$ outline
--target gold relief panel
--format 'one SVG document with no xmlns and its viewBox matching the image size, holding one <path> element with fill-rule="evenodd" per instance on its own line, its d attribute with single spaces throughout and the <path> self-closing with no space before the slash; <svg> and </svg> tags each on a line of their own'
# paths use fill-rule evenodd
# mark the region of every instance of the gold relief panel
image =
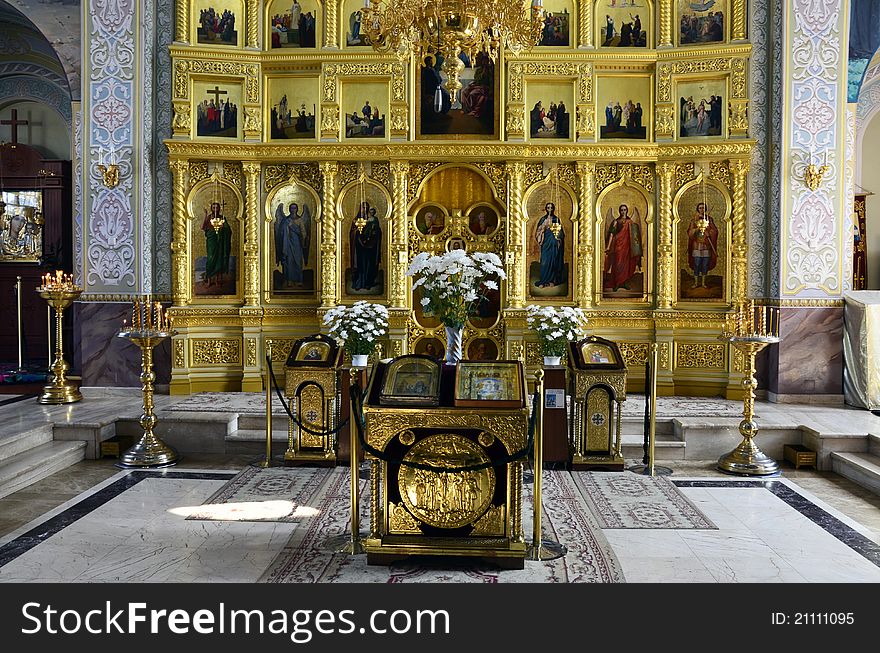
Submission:
<svg viewBox="0 0 880 653">
<path fill-rule="evenodd" d="M 505 506 L 500 505 L 498 506 L 491 506 L 481 518 L 474 523 L 471 535 L 505 536 Z"/>
<path fill-rule="evenodd" d="M 370 166 L 370 177 L 375 181 L 390 190 L 392 185 L 392 178 L 390 162 L 386 161 L 373 161 Z"/>
<path fill-rule="evenodd" d="M 525 341 L 525 362 L 526 366 L 531 367 L 535 366 L 539 367 L 543 365 L 543 354 L 541 349 L 541 345 L 539 342 L 531 341 Z"/>
<path fill-rule="evenodd" d="M 194 161 L 192 160 L 188 162 L 189 166 L 189 177 L 191 186 L 209 177 L 210 175 L 207 161 Z"/>
<path fill-rule="evenodd" d="M 657 138 L 673 138 L 675 121 L 674 114 L 674 106 L 668 105 L 655 107 L 656 118 L 655 123 L 655 134 Z"/>
<path fill-rule="evenodd" d="M 622 0 L 595 0 L 595 13 L 594 26 L 596 47 L 612 49 L 616 53 L 635 51 L 642 52 L 654 47 L 654 8 L 652 0 L 631 0 L 627 3 Z M 594 0 L 581 0 L 591 2 Z"/>
<path fill-rule="evenodd" d="M 174 367 L 181 368 L 185 367 L 185 340 L 182 338 L 176 338 L 174 341 Z"/>
<path fill-rule="evenodd" d="M 264 191 L 269 192 L 277 186 L 288 181 L 291 176 L 293 166 L 289 164 L 268 164 L 263 167 Z"/>
<path fill-rule="evenodd" d="M 220 339 L 190 339 L 190 358 L 192 366 L 219 365 L 241 365 L 241 339 L 222 338 Z"/>
<path fill-rule="evenodd" d="M 492 184 L 496 198 L 502 203 L 506 202 L 507 188 L 507 177 L 504 165 L 500 163 L 490 162 L 479 162 L 474 164 Z"/>
<path fill-rule="evenodd" d="M 654 251 L 653 218 L 653 200 L 641 186 L 625 177 L 603 189 L 597 198 L 594 269 L 601 271 L 595 277 L 595 292 L 601 303 L 620 302 L 643 304 L 648 302 L 653 283 Z"/>
<path fill-rule="evenodd" d="M 528 189 L 523 197 L 523 214 L 528 220 L 526 227 L 526 266 L 527 299 L 532 300 L 562 301 L 567 302 L 572 301 L 574 281 L 576 277 L 572 245 L 577 243 L 579 224 L 573 219 L 577 214 L 576 194 L 569 186 L 558 181 L 555 168 L 545 179 Z"/>
<path fill-rule="evenodd" d="M 419 523 L 406 509 L 403 504 L 396 504 L 392 502 L 388 502 L 388 532 L 395 534 L 421 534 L 422 532 L 419 527 Z"/>
<path fill-rule="evenodd" d="M 257 343 L 256 339 L 252 338 L 248 338 L 246 341 L 247 346 L 246 361 L 246 365 L 249 367 L 257 367 Z"/>
<path fill-rule="evenodd" d="M 634 342 L 617 342 L 627 368 L 636 367 L 644 367 L 649 355 L 650 347 L 650 343 Z"/>
<path fill-rule="evenodd" d="M 724 160 L 720 161 L 709 161 L 709 179 L 716 180 L 726 187 L 731 189 L 730 176 L 730 165 L 728 161 Z"/>
<path fill-rule="evenodd" d="M 678 303 L 692 302 L 725 304 L 728 300 L 730 288 L 730 272 L 731 200 L 727 191 L 718 181 L 706 179 L 702 170 L 696 179 L 686 184 L 677 192 L 673 201 L 673 240 L 675 244 L 677 265 L 674 282 L 677 288 L 676 295 Z"/>
<path fill-rule="evenodd" d="M 246 22 L 244 4 L 242 0 L 193 0 L 191 4 L 190 27 L 190 42 L 194 45 L 208 46 L 221 48 L 236 47 L 243 47 L 245 43 L 245 26 Z"/>
<path fill-rule="evenodd" d="M 243 231 L 243 200 L 239 189 L 215 172 L 211 177 L 195 184 L 189 194 L 187 202 L 189 227 L 188 236 L 190 255 L 190 284 L 192 296 L 188 299 L 194 303 L 240 302 L 242 291 Z"/>
<path fill-rule="evenodd" d="M 243 176 L 242 163 L 238 161 L 226 161 L 221 164 L 221 171 L 224 178 L 226 179 L 237 188 L 241 188 Z"/>
<path fill-rule="evenodd" d="M 267 196 L 265 207 L 264 238 L 264 300 L 315 303 L 320 292 L 320 249 L 318 245 L 318 225 L 321 220 L 321 201 L 315 189 L 291 177 L 288 182 L 275 187 Z"/>
<path fill-rule="evenodd" d="M 340 231 L 337 240 L 339 244 L 340 280 L 341 298 L 348 300 L 379 301 L 387 298 L 391 272 L 389 268 L 391 235 L 391 196 L 386 188 L 363 175 L 358 179 L 341 188 L 337 205 L 337 215 Z"/>
<path fill-rule="evenodd" d="M 274 363 L 286 361 L 296 341 L 296 338 L 288 338 L 266 337 L 264 343 L 266 353 L 271 355 L 271 358 Z"/>
<path fill-rule="evenodd" d="M 174 117 L 172 127 L 175 135 L 184 135 L 189 136 L 192 128 L 191 109 L 188 102 L 174 102 L 173 107 Z"/>
<path fill-rule="evenodd" d="M 659 365 L 660 369 L 670 369 L 670 348 L 671 346 L 669 342 L 658 343 Z"/>
<path fill-rule="evenodd" d="M 264 47 L 276 52 L 297 52 L 301 50 L 313 50 L 321 44 L 321 38 L 323 15 L 321 3 L 316 0 L 267 0 L 265 9 L 266 13 L 265 36 Z"/>
<path fill-rule="evenodd" d="M 725 352 L 727 345 L 720 343 L 687 343 L 675 342 L 675 369 L 687 368 L 692 369 L 725 369 Z"/>
<path fill-rule="evenodd" d="M 689 162 L 687 163 L 677 163 L 675 167 L 675 182 L 674 189 L 677 189 L 684 185 L 695 177 L 695 164 Z"/>
<path fill-rule="evenodd" d="M 748 132 L 748 100 L 741 101 L 731 101 L 729 109 L 729 117 L 730 131 L 732 136 L 745 136 Z"/>
</svg>

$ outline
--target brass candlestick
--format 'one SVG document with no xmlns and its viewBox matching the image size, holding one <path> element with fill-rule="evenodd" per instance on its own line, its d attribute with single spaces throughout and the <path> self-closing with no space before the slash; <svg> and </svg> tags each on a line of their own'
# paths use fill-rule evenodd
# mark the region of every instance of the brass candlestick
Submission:
<svg viewBox="0 0 880 653">
<path fill-rule="evenodd" d="M 154 406 L 153 401 L 155 375 L 152 360 L 153 349 L 165 339 L 177 333 L 171 329 L 170 320 L 165 314 L 159 302 L 151 303 L 148 299 L 134 301 L 132 315 L 132 326 L 125 325 L 116 335 L 128 339 L 140 347 L 142 355 L 142 371 L 140 377 L 142 383 L 143 403 L 143 411 L 139 422 L 144 431 L 140 441 L 124 453 L 120 458 L 119 466 L 127 468 L 136 467 L 163 467 L 177 464 L 180 455 L 152 432 L 158 420 L 153 411 Z"/>
<path fill-rule="evenodd" d="M 746 377 L 741 381 L 744 389 L 743 406 L 743 419 L 739 425 L 739 431 L 744 440 L 732 451 L 720 457 L 717 468 L 725 472 L 742 475 L 768 475 L 778 473 L 779 464 L 760 450 L 753 441 L 758 431 L 754 413 L 755 391 L 757 387 L 755 359 L 757 354 L 767 346 L 780 341 L 778 334 L 778 310 L 770 307 L 754 307 L 754 301 L 750 303 L 736 314 L 733 331 L 726 329 L 719 338 L 730 343 L 743 354 Z"/>
<path fill-rule="evenodd" d="M 55 359 L 49 370 L 53 380 L 45 386 L 37 401 L 42 404 L 62 404 L 78 402 L 83 398 L 76 385 L 67 380 L 66 376 L 69 366 L 63 357 L 63 311 L 75 301 L 83 291 L 73 283 L 72 275 L 66 275 L 61 271 L 56 271 L 54 275 L 50 274 L 44 275 L 42 284 L 36 289 L 40 296 L 47 301 L 48 305 L 55 309 L 56 321 L 56 346 Z"/>
</svg>

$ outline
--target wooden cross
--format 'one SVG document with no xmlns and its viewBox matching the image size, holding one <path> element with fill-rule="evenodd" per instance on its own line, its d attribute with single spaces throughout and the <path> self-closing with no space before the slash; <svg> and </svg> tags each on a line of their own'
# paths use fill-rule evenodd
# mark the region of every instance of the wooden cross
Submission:
<svg viewBox="0 0 880 653">
<path fill-rule="evenodd" d="M 26 120 L 18 120 L 17 109 L 12 109 L 11 114 L 12 118 L 9 120 L 0 120 L 0 125 L 10 125 L 11 131 L 11 140 L 12 144 L 18 144 L 18 135 L 17 133 L 19 125 L 26 125 L 30 123 Z"/>
<path fill-rule="evenodd" d="M 207 94 L 215 95 L 215 104 L 219 106 L 220 102 L 220 95 L 227 94 L 228 92 L 224 90 L 222 92 L 219 88 L 219 86 L 215 85 L 215 89 L 206 91 Z"/>
</svg>

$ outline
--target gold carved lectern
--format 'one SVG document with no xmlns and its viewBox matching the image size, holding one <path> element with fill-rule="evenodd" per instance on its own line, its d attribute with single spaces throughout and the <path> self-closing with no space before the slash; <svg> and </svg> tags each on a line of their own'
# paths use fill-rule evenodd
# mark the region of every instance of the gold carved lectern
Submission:
<svg viewBox="0 0 880 653">
<path fill-rule="evenodd" d="M 371 508 L 369 537 L 363 542 L 369 564 L 387 564 L 410 555 L 491 557 L 494 563 L 506 568 L 523 568 L 526 550 L 522 529 L 522 482 L 528 430 L 523 370 L 519 361 L 460 362 L 456 365 L 440 363 L 427 356 L 409 355 L 378 363 L 373 373 L 364 406 L 367 452 L 371 465 Z"/>
<path fill-rule="evenodd" d="M 627 369 L 618 346 L 612 341 L 596 336 L 590 336 L 579 341 L 569 343 L 568 360 L 570 371 L 570 445 L 572 452 L 572 469 L 579 470 L 598 468 L 621 470 L 625 467 L 621 447 L 621 423 L 622 403 L 626 398 L 626 383 Z"/>
<path fill-rule="evenodd" d="M 307 462 L 335 466 L 336 460 L 336 436 L 332 431 L 339 425 L 340 402 L 341 402 L 338 372 L 344 354 L 334 339 L 322 334 L 317 334 L 297 340 L 294 344 L 285 365 L 285 393 L 290 403 L 290 409 L 294 419 L 289 419 L 288 436 L 288 446 L 283 459 L 289 463 Z"/>
</svg>

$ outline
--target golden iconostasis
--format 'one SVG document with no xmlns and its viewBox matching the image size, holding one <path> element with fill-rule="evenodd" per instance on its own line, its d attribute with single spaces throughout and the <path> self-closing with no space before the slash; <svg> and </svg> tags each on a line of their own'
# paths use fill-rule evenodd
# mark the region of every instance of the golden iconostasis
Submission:
<svg viewBox="0 0 880 653">
<path fill-rule="evenodd" d="M 745 4 L 721 0 L 707 4 L 651 0 L 544 1 L 545 21 L 539 45 L 517 57 L 464 56 L 459 93 L 445 91 L 445 72 L 436 57 L 409 62 L 375 52 L 362 28 L 361 1 L 193 0 L 178 4 L 173 87 L 174 137 L 168 141 L 174 182 L 173 285 L 177 335 L 173 348 L 172 391 L 257 389 L 266 352 L 280 365 L 297 337 L 318 331 L 323 310 L 362 299 L 383 303 L 391 309 L 391 328 L 376 357 L 412 352 L 443 356 L 446 344 L 442 324 L 422 311 L 404 272 L 418 252 L 491 251 L 502 257 L 508 277 L 465 326 L 464 351 L 466 359 L 521 359 L 530 367 L 541 364 L 537 343 L 526 328 L 524 307 L 530 303 L 585 307 L 594 333 L 616 340 L 630 367 L 642 367 L 651 341 L 660 344 L 660 392 L 739 395 L 742 362 L 717 338 L 726 316 L 745 296 L 747 284 L 746 183 L 752 141 L 747 138 L 749 41 L 745 40 Z M 634 389 L 641 375 L 629 374 Z"/>
</svg>

